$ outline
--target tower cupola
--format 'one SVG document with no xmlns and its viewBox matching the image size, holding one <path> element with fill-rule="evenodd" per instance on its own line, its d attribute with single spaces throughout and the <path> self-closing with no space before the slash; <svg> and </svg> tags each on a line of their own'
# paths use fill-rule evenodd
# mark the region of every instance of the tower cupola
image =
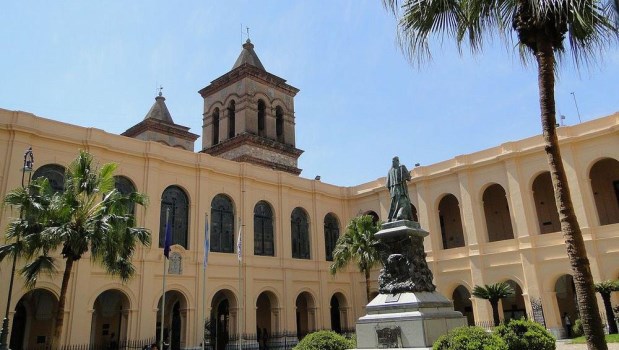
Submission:
<svg viewBox="0 0 619 350">
<path fill-rule="evenodd" d="M 290 85 L 286 84 L 286 80 L 266 71 L 255 51 L 253 43 L 248 39 L 244 44 L 241 52 L 234 64 L 231 71 L 214 80 L 207 86 L 199 91 L 204 100 L 203 127 L 203 136 L 202 140 L 203 152 L 220 157 L 241 162 L 247 162 L 298 175 L 302 171 L 297 166 L 297 160 L 303 151 L 295 147 L 295 130 L 294 97 L 300 90 Z"/>
</svg>

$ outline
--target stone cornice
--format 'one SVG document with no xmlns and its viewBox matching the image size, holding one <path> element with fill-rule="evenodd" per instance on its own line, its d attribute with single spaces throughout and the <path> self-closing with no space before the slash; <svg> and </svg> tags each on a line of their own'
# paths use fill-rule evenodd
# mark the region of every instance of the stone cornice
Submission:
<svg viewBox="0 0 619 350">
<path fill-rule="evenodd" d="M 199 91 L 200 95 L 205 98 L 219 91 L 223 88 L 237 82 L 246 77 L 252 78 L 265 84 L 277 89 L 286 94 L 294 97 L 300 90 L 286 83 L 286 80 L 275 75 L 245 63 L 237 68 L 236 68 L 214 80 L 207 86 Z"/>
<path fill-rule="evenodd" d="M 231 159 L 235 161 L 251 163 L 257 165 L 269 168 L 276 170 L 287 172 L 296 175 L 300 175 L 302 169 L 295 167 L 285 165 L 250 156 L 251 155 L 244 155 Z"/>
<path fill-rule="evenodd" d="M 159 120 L 151 119 L 145 119 L 125 131 L 120 135 L 130 137 L 134 137 L 146 131 L 152 131 L 185 139 L 193 142 L 200 136 L 189 132 L 190 128 L 175 124 L 170 124 Z"/>
<path fill-rule="evenodd" d="M 242 145 L 250 145 L 281 154 L 296 159 L 305 151 L 296 148 L 293 146 L 246 132 L 238 135 L 230 139 L 225 140 L 213 146 L 204 149 L 202 152 L 216 156 L 224 153 L 232 149 L 237 148 Z"/>
</svg>

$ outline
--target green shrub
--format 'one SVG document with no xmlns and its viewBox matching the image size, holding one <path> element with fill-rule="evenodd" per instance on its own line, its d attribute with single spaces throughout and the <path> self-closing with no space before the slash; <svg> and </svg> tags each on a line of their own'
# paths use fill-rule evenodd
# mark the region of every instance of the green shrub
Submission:
<svg viewBox="0 0 619 350">
<path fill-rule="evenodd" d="M 481 327 L 459 327 L 440 337 L 433 345 L 433 350 L 509 350 L 506 344 L 502 339 L 495 335 L 487 332 Z"/>
<path fill-rule="evenodd" d="M 495 328 L 494 333 L 503 339 L 507 345 L 509 350 L 552 350 L 556 349 L 555 338 L 541 325 L 533 321 L 523 319 L 519 320 L 512 319 L 506 324 L 501 325 Z"/>
<path fill-rule="evenodd" d="M 349 339 L 332 331 L 320 331 L 311 333 L 304 337 L 294 348 L 296 350 L 342 350 L 355 348 L 353 342 Z"/>
<path fill-rule="evenodd" d="M 572 336 L 575 337 L 580 337 L 584 335 L 584 331 L 583 327 L 582 322 L 580 319 L 576 319 L 573 325 L 572 326 Z"/>
</svg>

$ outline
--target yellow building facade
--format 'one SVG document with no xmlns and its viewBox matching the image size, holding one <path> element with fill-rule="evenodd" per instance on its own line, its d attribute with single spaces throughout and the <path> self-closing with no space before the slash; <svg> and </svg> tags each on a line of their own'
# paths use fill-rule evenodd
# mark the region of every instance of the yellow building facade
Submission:
<svg viewBox="0 0 619 350">
<path fill-rule="evenodd" d="M 61 188 L 63 168 L 83 149 L 93 154 L 99 163 L 118 162 L 118 185 L 148 194 L 151 206 L 136 209 L 137 223 L 152 230 L 153 244 L 135 253 L 136 276 L 124 285 L 85 258 L 76 263 L 69 283 L 62 345 L 97 344 L 154 339 L 159 330 L 164 262 L 162 248 L 166 209 L 173 211 L 174 241 L 166 274 L 165 337 L 173 349 L 198 348 L 202 342 L 203 309 L 210 322 L 208 343 L 219 349 L 236 344 L 235 334 L 245 333 L 244 348 L 256 348 L 263 337 L 268 343 L 291 343 L 313 329 L 351 330 L 367 304 L 364 279 L 354 265 L 332 277 L 328 272 L 333 242 L 352 218 L 365 212 L 383 219 L 389 210 L 389 193 L 384 187 L 384 178 L 351 187 L 341 187 L 298 176 L 297 159 L 301 153 L 294 143 L 294 96 L 298 91 L 264 70 L 248 43 L 232 70 L 200 91 L 204 99 L 203 152 L 193 152 L 192 146 L 197 136 L 174 124 L 160 95 L 144 122 L 122 136 L 95 129 L 62 123 L 19 111 L 0 110 L 0 196 L 21 185 L 23 153 L 30 146 L 35 153 L 35 176 L 46 176 Z M 473 286 L 507 281 L 515 287 L 517 294 L 501 302 L 501 316 L 506 319 L 527 315 L 545 323 L 547 328 L 561 336 L 564 312 L 577 319 L 571 273 L 559 225 L 541 136 L 535 136 L 426 166 L 414 167 L 409 191 L 418 221 L 430 233 L 424 244 L 437 287 L 473 324 L 492 320 L 489 302 L 469 297 Z M 619 278 L 619 113 L 576 125 L 557 128 L 576 213 L 584 236 L 595 281 Z M 17 275 L 9 312 L 12 349 L 44 348 L 50 341 L 61 278 L 60 274 L 38 280 L 35 290 L 25 290 L 22 279 Z M 10 263 L 7 258 L 0 267 L 0 311 L 6 308 Z M 212 241 L 207 269 L 203 272 L 205 226 Z M 3 228 L 20 213 L 5 208 L 0 224 Z M 239 233 L 243 236 L 239 263 L 237 245 Z M 375 272 L 371 290 L 377 290 Z"/>
</svg>

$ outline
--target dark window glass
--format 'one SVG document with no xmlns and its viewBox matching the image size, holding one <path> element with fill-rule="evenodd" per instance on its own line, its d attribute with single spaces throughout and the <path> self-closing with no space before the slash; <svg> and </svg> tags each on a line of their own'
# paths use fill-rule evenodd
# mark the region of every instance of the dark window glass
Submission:
<svg viewBox="0 0 619 350">
<path fill-rule="evenodd" d="M 339 236 L 339 225 L 337 217 L 333 214 L 330 213 L 325 216 L 324 223 L 325 246 L 326 258 L 327 261 L 333 261 L 333 251 L 337 243 Z"/>
<path fill-rule="evenodd" d="M 254 208 L 254 255 L 274 256 L 274 248 L 273 217 L 270 205 L 264 201 L 259 201 Z"/>
<path fill-rule="evenodd" d="M 166 226 L 166 219 L 169 213 L 168 219 L 170 223 L 172 240 L 172 245 L 177 244 L 182 246 L 187 250 L 188 226 L 188 213 L 189 203 L 188 198 L 184 191 L 179 186 L 169 186 L 163 193 L 161 202 L 160 221 L 159 248 L 164 246 Z"/>
<path fill-rule="evenodd" d="M 123 196 L 127 196 L 131 194 L 132 193 L 136 192 L 135 186 L 133 184 L 131 180 L 124 176 L 114 176 L 116 190 L 122 194 Z M 132 214 L 135 212 L 135 205 L 130 208 L 127 209 L 129 209 L 129 213 Z"/>
<path fill-rule="evenodd" d="M 212 219 L 211 224 L 210 250 L 213 252 L 217 252 L 234 253 L 234 214 L 232 201 L 226 195 L 218 194 L 213 200 L 211 206 L 211 215 Z"/>
<path fill-rule="evenodd" d="M 32 179 L 43 177 L 47 178 L 54 192 L 60 192 L 64 191 L 64 185 L 65 167 L 55 164 L 48 164 L 40 167 L 33 173 Z"/>
<path fill-rule="evenodd" d="M 292 250 L 292 257 L 300 259 L 310 259 L 309 229 L 309 224 L 306 212 L 301 208 L 298 207 L 293 210 L 291 217 Z"/>
</svg>

